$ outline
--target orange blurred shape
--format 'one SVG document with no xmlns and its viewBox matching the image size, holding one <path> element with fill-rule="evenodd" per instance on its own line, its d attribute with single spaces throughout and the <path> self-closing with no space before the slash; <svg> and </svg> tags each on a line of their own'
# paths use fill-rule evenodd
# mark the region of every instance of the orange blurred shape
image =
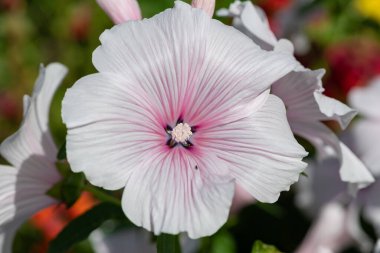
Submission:
<svg viewBox="0 0 380 253">
<path fill-rule="evenodd" d="M 96 203 L 96 201 L 89 192 L 83 192 L 80 198 L 76 202 L 70 209 L 66 209 L 64 205 L 62 204 L 49 207 L 39 212 L 33 216 L 31 221 L 34 226 L 40 229 L 43 233 L 47 242 L 56 237 L 58 234 L 69 222 L 93 207 Z"/>
</svg>

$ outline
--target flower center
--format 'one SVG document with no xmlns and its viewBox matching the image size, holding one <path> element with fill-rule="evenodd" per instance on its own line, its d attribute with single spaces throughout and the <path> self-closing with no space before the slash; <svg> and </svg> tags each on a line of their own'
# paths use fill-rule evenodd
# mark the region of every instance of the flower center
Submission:
<svg viewBox="0 0 380 253">
<path fill-rule="evenodd" d="M 186 144 L 189 139 L 192 135 L 193 134 L 192 131 L 191 127 L 186 123 L 180 123 L 176 125 L 176 126 L 171 132 L 171 136 L 174 141 L 184 144 Z"/>
</svg>

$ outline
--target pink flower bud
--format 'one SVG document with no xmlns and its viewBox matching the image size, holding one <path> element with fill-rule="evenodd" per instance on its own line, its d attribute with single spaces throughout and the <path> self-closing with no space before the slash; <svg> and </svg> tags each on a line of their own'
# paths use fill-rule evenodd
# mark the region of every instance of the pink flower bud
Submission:
<svg viewBox="0 0 380 253">
<path fill-rule="evenodd" d="M 215 9 L 215 0 L 193 0 L 192 2 L 192 6 L 196 8 L 202 9 L 203 10 L 211 17 L 212 17 Z"/>
<path fill-rule="evenodd" d="M 124 22 L 132 20 L 139 20 L 142 18 L 140 8 L 138 2 L 135 0 L 96 0 L 99 5 L 108 15 L 113 21 L 116 24 L 124 23 Z"/>
</svg>

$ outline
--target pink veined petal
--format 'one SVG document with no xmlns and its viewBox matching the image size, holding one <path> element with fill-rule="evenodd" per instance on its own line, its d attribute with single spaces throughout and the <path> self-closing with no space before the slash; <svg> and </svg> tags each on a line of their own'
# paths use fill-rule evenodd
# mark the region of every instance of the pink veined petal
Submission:
<svg viewBox="0 0 380 253">
<path fill-rule="evenodd" d="M 116 24 L 118 24 L 126 22 L 132 20 L 138 20 L 142 19 L 141 12 L 139 5 L 137 1 L 138 0 L 96 0 L 99 5 L 108 15 L 113 21 Z"/>
<path fill-rule="evenodd" d="M 355 88 L 350 92 L 348 97 L 349 101 L 349 104 L 359 111 L 359 113 L 366 117 L 380 120 L 380 99 L 379 101 L 380 93 L 380 77 L 372 81 L 368 86 L 364 87 L 359 87 Z"/>
<path fill-rule="evenodd" d="M 21 166 L 22 163 L 32 155 L 40 155 L 45 157 L 44 159 L 54 162 L 56 159 L 57 149 L 54 143 L 49 130 L 49 115 L 50 105 L 56 90 L 67 72 L 66 67 L 58 63 L 52 63 L 45 68 L 41 66 L 40 74 L 36 82 L 32 97 L 24 96 L 24 118 L 20 128 L 16 133 L 6 139 L 0 146 L 0 154 L 10 163 L 17 168 Z"/>
<path fill-rule="evenodd" d="M 234 191 L 234 182 L 226 173 L 225 163 L 208 152 L 201 157 L 193 156 L 184 149 L 174 149 L 166 155 L 160 154 L 146 158 L 144 165 L 134 172 L 128 180 L 122 199 L 122 207 L 127 216 L 133 223 L 157 234 L 164 233 L 176 234 L 186 231 L 191 239 L 197 238 L 213 234 L 226 222 Z"/>
<path fill-rule="evenodd" d="M 93 56 L 93 63 L 100 72 L 108 72 L 117 73 L 129 78 L 134 86 L 140 86 L 149 94 L 150 98 L 167 122 L 175 122 L 180 115 L 187 115 L 187 122 L 193 124 L 202 124 L 201 119 L 207 120 L 216 117 L 240 104 L 247 103 L 267 89 L 272 83 L 286 74 L 294 68 L 296 64 L 287 53 L 267 52 L 261 50 L 245 36 L 236 30 L 208 17 L 204 12 L 193 8 L 183 2 L 177 1 L 175 7 L 149 19 L 137 22 L 130 22 L 117 26 L 105 32 L 101 36 L 102 45 L 95 50 Z"/>
<path fill-rule="evenodd" d="M 219 158 L 223 160 L 231 166 L 231 173 L 236 179 L 238 184 L 251 194 L 258 200 L 264 202 L 273 202 L 277 200 L 281 191 L 288 190 L 291 184 L 297 181 L 300 174 L 307 165 L 301 161 L 307 154 L 305 151 L 295 140 L 287 122 L 285 112 L 285 108 L 281 100 L 273 95 L 270 95 L 262 108 L 248 117 L 234 122 L 213 127 L 204 131 L 199 131 L 198 135 L 193 140 L 195 146 L 198 145 L 204 147 L 217 153 Z"/>
<path fill-rule="evenodd" d="M 213 16 L 215 8 L 215 0 L 192 0 L 192 6 L 196 8 L 202 9 L 203 10 L 211 17 Z"/>
<path fill-rule="evenodd" d="M 82 78 L 67 92 L 63 100 L 62 111 L 62 117 L 68 128 L 67 143 L 67 157 L 73 171 L 77 172 L 83 171 L 88 179 L 92 184 L 112 190 L 119 189 L 125 186 L 128 177 L 133 169 L 138 169 L 142 161 L 148 156 L 166 151 L 167 134 L 165 130 L 166 125 L 155 110 L 143 89 L 132 85 L 122 77 L 110 73 L 106 74 L 99 73 Z"/>
</svg>

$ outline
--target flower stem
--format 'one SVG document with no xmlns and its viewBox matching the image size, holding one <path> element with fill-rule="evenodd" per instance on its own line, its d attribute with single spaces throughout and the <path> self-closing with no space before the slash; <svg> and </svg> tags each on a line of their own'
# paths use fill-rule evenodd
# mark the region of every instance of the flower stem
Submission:
<svg viewBox="0 0 380 253">
<path fill-rule="evenodd" d="M 120 206 L 121 205 L 121 201 L 115 197 L 110 195 L 106 193 L 102 190 L 98 188 L 88 184 L 87 183 L 84 187 L 84 190 L 89 192 L 93 194 L 96 198 L 102 201 L 109 202 Z"/>
</svg>

